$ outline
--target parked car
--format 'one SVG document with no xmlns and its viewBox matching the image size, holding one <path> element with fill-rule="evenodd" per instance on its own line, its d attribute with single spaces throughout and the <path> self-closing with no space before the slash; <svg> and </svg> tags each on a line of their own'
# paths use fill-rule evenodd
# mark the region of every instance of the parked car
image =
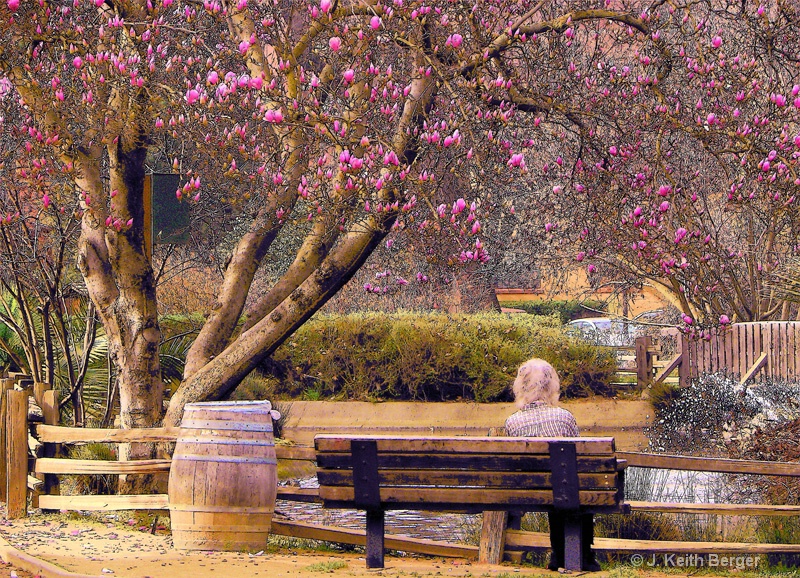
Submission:
<svg viewBox="0 0 800 578">
<path fill-rule="evenodd" d="M 566 328 L 569 333 L 598 345 L 609 346 L 629 346 L 634 344 L 636 335 L 632 323 L 617 319 L 596 317 L 579 319 L 568 322 Z"/>
</svg>

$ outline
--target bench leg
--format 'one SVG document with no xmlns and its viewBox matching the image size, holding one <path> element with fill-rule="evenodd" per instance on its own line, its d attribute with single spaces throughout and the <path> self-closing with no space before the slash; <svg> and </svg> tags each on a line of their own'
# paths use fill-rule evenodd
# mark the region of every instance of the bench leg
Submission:
<svg viewBox="0 0 800 578">
<path fill-rule="evenodd" d="M 367 510 L 366 515 L 366 564 L 367 568 L 384 568 L 384 512 L 381 510 Z"/>
<path fill-rule="evenodd" d="M 564 542 L 565 546 L 564 553 L 564 566 L 567 570 L 578 571 L 582 569 L 583 535 L 581 519 L 580 515 L 569 515 L 564 517 Z"/>
</svg>

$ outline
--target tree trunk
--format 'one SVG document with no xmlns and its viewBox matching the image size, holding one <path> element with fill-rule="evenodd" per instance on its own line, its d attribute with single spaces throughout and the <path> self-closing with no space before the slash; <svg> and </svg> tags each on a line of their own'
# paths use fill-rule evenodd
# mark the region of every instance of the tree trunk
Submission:
<svg viewBox="0 0 800 578">
<path fill-rule="evenodd" d="M 107 214 L 102 202 L 107 196 L 99 176 L 99 156 L 81 158 L 82 180 L 80 184 L 86 195 L 79 247 L 78 265 L 84 277 L 88 291 L 106 331 L 111 358 L 118 371 L 120 403 L 120 420 L 123 428 L 153 427 L 159 423 L 163 412 L 163 383 L 161 379 L 158 351 L 161 334 L 158 322 L 154 276 L 144 248 L 144 216 L 143 201 L 145 148 L 132 147 L 125 151 L 121 142 L 109 147 L 110 190 L 115 191 Z M 120 447 L 120 459 L 153 457 L 155 447 L 151 444 L 132 444 Z"/>
</svg>

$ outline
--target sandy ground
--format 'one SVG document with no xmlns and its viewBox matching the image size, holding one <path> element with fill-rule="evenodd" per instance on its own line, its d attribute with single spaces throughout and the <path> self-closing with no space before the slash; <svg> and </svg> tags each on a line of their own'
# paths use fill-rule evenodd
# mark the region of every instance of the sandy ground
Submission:
<svg viewBox="0 0 800 578">
<path fill-rule="evenodd" d="M 0 557 L 13 565 L 0 564 L 0 578 L 16 577 L 21 578 L 101 578 L 111 576 L 130 578 L 247 578 L 259 576 L 273 578 L 332 575 L 340 577 L 435 578 L 538 578 L 558 577 L 561 573 L 532 566 L 507 563 L 500 565 L 482 565 L 469 560 L 421 556 L 387 555 L 384 569 L 367 569 L 363 554 L 339 551 L 302 550 L 283 543 L 253 554 L 229 552 L 188 552 L 174 550 L 169 532 L 162 529 L 151 535 L 150 528 L 126 524 L 124 520 L 103 522 L 93 517 L 59 514 L 46 515 L 38 514 L 26 519 L 10 521 L 0 519 Z M 629 564 L 622 564 L 608 570 L 592 573 L 571 572 L 571 576 L 590 576 L 594 578 L 666 578 L 682 574 L 673 571 L 667 574 L 656 570 L 646 571 Z"/>
<path fill-rule="evenodd" d="M 1 522 L 0 535 L 20 551 L 68 571 L 85 575 L 138 578 L 187 577 L 194 578 L 270 576 L 275 578 L 331 574 L 342 576 L 450 576 L 454 577 L 547 574 L 554 576 L 558 573 L 509 565 L 478 565 L 465 560 L 422 557 L 407 557 L 387 556 L 385 570 L 367 570 L 362 554 L 339 552 L 299 551 L 282 548 L 278 551 L 266 551 L 254 554 L 222 552 L 180 552 L 173 549 L 170 536 L 165 533 L 150 534 L 149 529 L 126 528 L 118 523 L 102 523 L 87 519 L 81 520 L 69 519 L 63 516 L 36 516 L 25 520 Z M 0 577 L 8 575 L 0 567 Z"/>
</svg>

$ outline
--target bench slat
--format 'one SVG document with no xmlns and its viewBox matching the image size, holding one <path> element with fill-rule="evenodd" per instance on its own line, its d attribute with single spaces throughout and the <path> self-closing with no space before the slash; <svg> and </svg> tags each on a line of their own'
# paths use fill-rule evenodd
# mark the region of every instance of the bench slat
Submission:
<svg viewBox="0 0 800 578">
<path fill-rule="evenodd" d="M 392 452 L 409 452 L 413 453 L 451 451 L 461 453 L 498 454 L 547 454 L 549 450 L 549 442 L 566 441 L 575 442 L 577 454 L 609 455 L 615 453 L 614 438 L 527 438 L 468 436 L 422 438 L 411 438 L 399 436 L 328 435 L 319 434 L 315 438 L 315 447 L 318 452 L 333 452 L 350 453 L 350 444 L 353 439 L 364 440 L 376 440 L 379 453 Z"/>
<path fill-rule="evenodd" d="M 382 453 L 378 452 L 378 469 L 421 469 L 444 470 L 497 471 L 542 472 L 550 470 L 550 455 L 528 455 L 462 454 L 434 453 Z M 617 469 L 617 459 L 613 455 L 606 457 L 590 457 L 578 456 L 577 465 L 579 473 L 614 473 Z M 352 469 L 352 455 L 343 453 L 317 453 L 317 468 L 344 469 Z"/>
<path fill-rule="evenodd" d="M 499 509 L 549 506 L 553 505 L 553 492 L 549 490 L 458 488 L 427 488 L 389 487 L 381 486 L 380 491 L 380 500 L 382 509 L 431 509 L 431 504 L 447 504 L 446 510 L 459 511 L 462 507 L 468 510 L 470 506 L 478 506 L 484 510 Z M 330 503 L 350 503 L 355 501 L 354 488 L 345 486 L 322 486 L 319 492 L 325 506 L 332 507 Z M 617 502 L 616 491 L 610 490 L 579 491 L 580 506 L 615 506 Z"/>
<path fill-rule="evenodd" d="M 452 486 L 457 487 L 476 486 L 500 488 L 529 488 L 533 489 L 552 488 L 552 475 L 548 472 L 521 472 L 489 471 L 485 472 L 467 471 L 397 470 L 385 469 L 378 472 L 379 483 L 383 486 L 403 485 L 408 486 Z M 579 474 L 579 488 L 584 490 L 595 489 L 616 489 L 616 477 L 615 473 L 599 474 L 588 474 Z M 329 486 L 353 486 L 352 470 L 318 470 L 317 475 L 320 485 Z"/>
</svg>

